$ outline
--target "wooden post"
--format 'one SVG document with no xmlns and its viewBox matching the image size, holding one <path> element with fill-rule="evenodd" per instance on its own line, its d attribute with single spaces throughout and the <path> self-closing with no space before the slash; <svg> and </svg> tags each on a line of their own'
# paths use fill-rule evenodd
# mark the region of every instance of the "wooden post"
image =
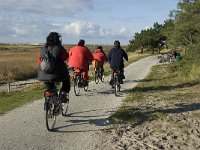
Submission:
<svg viewBox="0 0 200 150">
<path fill-rule="evenodd" d="M 10 92 L 10 82 L 8 82 L 8 92 Z"/>
</svg>

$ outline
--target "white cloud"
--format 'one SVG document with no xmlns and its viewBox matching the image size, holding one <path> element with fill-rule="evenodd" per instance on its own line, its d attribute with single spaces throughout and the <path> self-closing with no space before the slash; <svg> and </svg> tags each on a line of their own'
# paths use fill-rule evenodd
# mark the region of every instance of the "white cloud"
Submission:
<svg viewBox="0 0 200 150">
<path fill-rule="evenodd" d="M 110 29 L 104 27 L 100 24 L 96 24 L 92 22 L 87 21 L 80 21 L 79 14 L 84 11 L 91 10 L 93 9 L 93 0 L 59 0 L 55 1 L 51 0 L 6 0 L 0 4 L 0 29 L 0 42 L 22 42 L 21 40 L 28 42 L 43 42 L 50 31 L 55 31 L 60 33 L 69 40 L 74 39 L 75 42 L 80 38 L 89 39 L 95 43 L 95 39 L 102 40 L 109 39 L 124 38 L 131 33 L 124 27 L 118 30 L 117 32 Z M 68 23 L 64 23 L 66 19 L 70 19 Z"/>
<path fill-rule="evenodd" d="M 102 27 L 96 24 L 91 23 L 91 22 L 82 21 L 79 21 L 75 22 L 64 25 L 63 30 L 64 33 L 66 33 L 66 35 L 71 36 L 77 37 L 75 36 L 82 37 L 104 37 L 112 34 L 111 33 L 109 30 Z"/>
<path fill-rule="evenodd" d="M 132 36 L 132 32 L 125 27 L 123 27 L 116 33 L 115 37 L 121 39 L 130 38 Z"/>
<path fill-rule="evenodd" d="M 122 27 L 119 32 L 119 35 L 127 35 L 129 33 L 128 29 L 127 29 L 124 27 Z"/>
</svg>

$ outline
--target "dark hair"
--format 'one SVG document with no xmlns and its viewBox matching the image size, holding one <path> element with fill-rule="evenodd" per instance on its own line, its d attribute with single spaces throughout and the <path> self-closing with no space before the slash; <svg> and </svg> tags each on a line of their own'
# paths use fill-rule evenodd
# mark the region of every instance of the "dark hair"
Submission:
<svg viewBox="0 0 200 150">
<path fill-rule="evenodd" d="M 101 49 L 102 51 L 102 46 L 97 46 L 97 49 Z"/>
<path fill-rule="evenodd" d="M 85 42 L 82 38 L 80 41 L 79 39 L 78 46 L 84 46 L 85 44 Z"/>
<path fill-rule="evenodd" d="M 56 46 L 61 45 L 61 40 L 58 38 L 62 37 L 56 32 L 49 32 L 51 33 L 47 36 L 46 40 L 46 44 L 45 47 L 52 46 Z"/>
<path fill-rule="evenodd" d="M 120 47 L 120 42 L 117 40 L 114 41 L 114 46 L 116 47 Z"/>
</svg>

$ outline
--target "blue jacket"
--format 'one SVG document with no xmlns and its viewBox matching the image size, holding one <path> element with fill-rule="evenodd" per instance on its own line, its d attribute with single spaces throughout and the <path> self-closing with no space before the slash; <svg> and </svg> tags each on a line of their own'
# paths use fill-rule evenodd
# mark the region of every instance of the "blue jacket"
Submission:
<svg viewBox="0 0 200 150">
<path fill-rule="evenodd" d="M 111 49 L 108 54 L 108 60 L 110 64 L 111 69 L 120 69 L 124 68 L 124 60 L 123 60 L 124 58 L 127 62 L 128 60 L 128 56 L 126 52 L 120 47 L 115 47 Z"/>
</svg>

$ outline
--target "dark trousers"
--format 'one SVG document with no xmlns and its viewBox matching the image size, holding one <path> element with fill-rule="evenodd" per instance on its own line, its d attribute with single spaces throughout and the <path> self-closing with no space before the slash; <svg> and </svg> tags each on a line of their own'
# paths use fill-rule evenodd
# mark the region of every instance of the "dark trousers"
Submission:
<svg viewBox="0 0 200 150">
<path fill-rule="evenodd" d="M 121 79 L 125 79 L 124 72 L 124 68 L 120 68 L 119 71 L 120 71 L 120 75 Z M 111 75 L 111 81 L 113 79 L 113 75 Z M 115 70 L 113 69 L 112 69 L 113 71 Z"/>
<path fill-rule="evenodd" d="M 70 77 L 68 77 L 60 83 L 62 84 L 61 87 L 61 91 L 68 93 L 69 93 L 71 87 L 70 84 Z M 47 90 L 57 89 L 56 88 L 55 82 L 44 82 L 45 85 Z"/>
</svg>

